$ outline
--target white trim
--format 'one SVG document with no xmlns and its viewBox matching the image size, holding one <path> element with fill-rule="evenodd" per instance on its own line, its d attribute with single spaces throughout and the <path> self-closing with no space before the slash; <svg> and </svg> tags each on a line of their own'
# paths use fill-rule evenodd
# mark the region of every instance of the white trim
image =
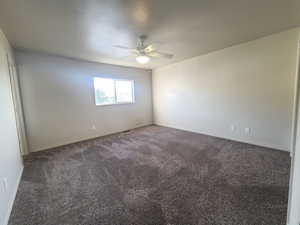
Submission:
<svg viewBox="0 0 300 225">
<path fill-rule="evenodd" d="M 290 148 L 290 154 L 292 158 L 294 155 L 296 141 L 297 125 L 298 114 L 299 100 L 299 92 L 300 84 L 299 80 L 300 76 L 300 32 L 299 30 L 298 39 L 297 51 L 296 64 L 295 85 L 294 88 L 295 88 L 294 93 L 293 112 L 292 131 L 291 141 Z"/>
<path fill-rule="evenodd" d="M 281 146 L 271 143 L 262 142 L 246 140 L 237 137 L 235 138 L 224 135 L 224 136 L 219 135 L 215 133 L 212 133 L 200 131 L 193 129 L 186 128 L 172 125 L 171 124 L 156 122 L 158 121 L 154 121 L 154 125 L 162 126 L 176 129 L 186 131 L 204 135 L 220 138 L 238 142 L 254 145 L 263 147 L 270 148 L 277 150 L 283 151 L 285 152 L 289 152 L 289 150 L 288 149 L 284 149 L 283 146 Z"/>
<path fill-rule="evenodd" d="M 13 206 L 16 196 L 18 189 L 20 183 L 24 168 L 23 164 L 21 168 L 21 169 L 18 175 L 17 181 L 13 191 L 12 196 L 10 199 L 9 204 L 8 202 L 8 207 L 6 215 L 3 222 L 3 225 L 7 225 L 9 221 L 10 216 Z"/>
<path fill-rule="evenodd" d="M 297 132 L 299 124 L 299 120 L 298 116 L 299 110 L 298 111 L 300 96 L 299 97 L 300 91 L 300 80 L 299 82 L 300 76 L 300 29 L 298 32 L 297 58 L 297 62 L 296 79 L 296 86 L 297 90 L 295 90 L 295 92 L 294 103 L 293 120 L 293 124 L 291 143 L 291 150 L 290 148 L 292 158 L 291 163 L 290 175 L 289 188 L 288 204 L 287 215 L 287 225 L 289 225 L 291 220 L 292 220 L 291 215 L 292 217 L 292 209 L 293 191 L 293 187 L 294 183 L 293 182 L 295 178 L 294 177 L 295 157 L 294 159 L 296 147 L 297 133 Z"/>
<path fill-rule="evenodd" d="M 136 102 L 123 102 L 119 103 L 115 103 L 103 104 L 94 104 L 97 106 L 109 106 L 120 105 L 124 105 L 133 104 Z"/>
<path fill-rule="evenodd" d="M 42 151 L 49 150 L 53 148 L 61 147 L 67 145 L 77 143 L 83 141 L 87 141 L 91 139 L 99 138 L 124 132 L 125 131 L 140 128 L 142 127 L 154 125 L 152 121 L 150 122 L 148 122 L 137 125 L 132 126 L 122 129 L 111 132 L 104 132 L 104 133 L 91 136 L 87 137 L 80 137 L 73 140 L 67 141 L 62 143 L 58 143 L 53 145 L 50 145 L 40 148 L 33 149 L 31 152 L 37 152 Z"/>
<path fill-rule="evenodd" d="M 93 81 L 94 97 L 95 105 L 98 106 L 108 106 L 117 105 L 130 104 L 134 104 L 135 102 L 135 91 L 134 87 L 135 85 L 135 81 L 131 79 L 124 79 L 114 78 L 100 77 L 96 76 L 98 77 L 93 77 Z M 114 86 L 114 101 L 113 103 L 103 104 L 97 104 L 96 97 L 95 81 L 97 78 L 111 80 L 113 80 Z M 131 82 L 131 83 L 132 101 L 126 102 L 119 102 L 117 101 L 117 97 L 116 82 L 118 81 L 127 81 Z"/>
</svg>

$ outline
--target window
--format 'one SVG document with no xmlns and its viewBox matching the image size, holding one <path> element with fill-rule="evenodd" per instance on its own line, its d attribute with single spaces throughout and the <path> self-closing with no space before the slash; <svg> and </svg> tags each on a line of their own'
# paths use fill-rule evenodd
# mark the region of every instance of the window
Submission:
<svg viewBox="0 0 300 225">
<path fill-rule="evenodd" d="M 134 81 L 132 80 L 123 80 L 115 79 L 101 78 L 95 77 L 94 79 L 95 101 L 96 105 L 107 105 L 116 104 L 133 103 L 134 101 Z"/>
<path fill-rule="evenodd" d="M 116 95 L 116 102 L 118 103 L 129 102 L 133 102 L 133 81 L 123 80 L 117 80 L 115 81 Z"/>
</svg>

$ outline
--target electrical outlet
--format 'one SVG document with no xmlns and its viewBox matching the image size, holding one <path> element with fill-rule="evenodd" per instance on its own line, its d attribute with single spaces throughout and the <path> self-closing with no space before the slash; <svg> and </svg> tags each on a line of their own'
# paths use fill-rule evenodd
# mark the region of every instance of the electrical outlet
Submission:
<svg viewBox="0 0 300 225">
<path fill-rule="evenodd" d="M 136 119 L 135 121 L 135 125 L 138 126 L 142 124 L 141 119 Z"/>
</svg>

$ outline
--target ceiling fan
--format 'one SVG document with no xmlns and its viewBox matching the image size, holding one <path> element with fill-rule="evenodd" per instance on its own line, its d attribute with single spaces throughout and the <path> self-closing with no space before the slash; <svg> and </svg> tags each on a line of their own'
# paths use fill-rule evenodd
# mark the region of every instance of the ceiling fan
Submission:
<svg viewBox="0 0 300 225">
<path fill-rule="evenodd" d="M 145 44 L 145 41 L 147 37 L 144 35 L 143 35 L 138 38 L 137 46 L 136 48 L 132 48 L 124 46 L 116 45 L 112 46 L 114 47 L 130 51 L 132 55 L 133 55 L 136 57 L 136 61 L 141 64 L 145 64 L 149 62 L 151 58 L 165 58 L 169 59 L 173 58 L 173 55 L 171 54 L 158 51 L 156 49 L 153 44 Z"/>
</svg>

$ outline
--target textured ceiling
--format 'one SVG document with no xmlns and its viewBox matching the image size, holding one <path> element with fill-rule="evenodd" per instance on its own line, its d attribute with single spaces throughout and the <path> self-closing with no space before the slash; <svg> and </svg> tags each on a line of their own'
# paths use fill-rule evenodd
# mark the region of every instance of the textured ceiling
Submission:
<svg viewBox="0 0 300 225">
<path fill-rule="evenodd" d="M 92 61 L 137 67 L 154 68 L 213 51 L 251 40 L 300 25 L 300 0 L 294 0 L 50 0 L 0 0 L 0 26 L 14 47 Z M 115 45 L 122 45 L 135 47 L 137 37 L 142 34 L 148 35 L 148 42 L 155 42 L 159 50 L 172 53 L 176 56 L 171 60 L 165 59 L 155 59 L 145 66 L 137 64 L 134 58 L 128 56 L 126 51 L 111 47 Z"/>
</svg>

